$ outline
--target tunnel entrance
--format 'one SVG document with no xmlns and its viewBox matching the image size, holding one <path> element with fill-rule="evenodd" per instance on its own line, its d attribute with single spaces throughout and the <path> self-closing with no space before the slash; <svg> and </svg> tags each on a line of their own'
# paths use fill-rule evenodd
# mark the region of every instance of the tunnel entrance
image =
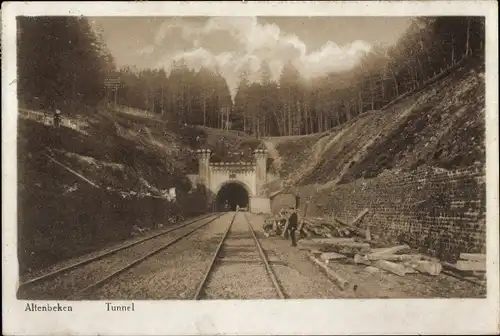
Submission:
<svg viewBox="0 0 500 336">
<path fill-rule="evenodd" d="M 249 203 L 249 195 L 246 189 L 242 185 L 238 183 L 233 182 L 224 185 L 217 194 L 216 198 L 215 211 L 217 212 L 232 211 L 236 211 L 237 204 L 240 207 L 248 207 Z"/>
</svg>

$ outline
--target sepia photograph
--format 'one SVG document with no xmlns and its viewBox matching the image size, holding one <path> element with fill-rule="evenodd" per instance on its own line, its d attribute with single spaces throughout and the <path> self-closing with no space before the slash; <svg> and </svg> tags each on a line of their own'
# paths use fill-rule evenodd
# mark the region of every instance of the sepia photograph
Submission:
<svg viewBox="0 0 500 336">
<path fill-rule="evenodd" d="M 384 299 L 387 305 L 395 299 L 488 299 L 491 270 L 487 271 L 489 253 L 499 253 L 488 249 L 487 195 L 498 195 L 498 184 L 487 184 L 487 119 L 487 114 L 487 51 L 498 47 L 488 45 L 486 15 L 377 15 L 223 15 L 171 15 L 165 10 L 157 15 L 15 15 L 15 80 L 17 105 L 15 138 L 16 202 L 16 299 L 21 301 L 23 312 L 74 312 L 79 301 L 99 301 L 105 312 L 135 312 L 143 301 L 258 300 L 359 300 Z"/>
</svg>

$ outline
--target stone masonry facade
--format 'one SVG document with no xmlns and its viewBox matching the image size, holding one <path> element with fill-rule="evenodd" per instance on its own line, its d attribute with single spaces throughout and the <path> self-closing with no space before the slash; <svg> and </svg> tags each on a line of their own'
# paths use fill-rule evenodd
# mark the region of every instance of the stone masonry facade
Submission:
<svg viewBox="0 0 500 336">
<path fill-rule="evenodd" d="M 429 167 L 421 167 L 412 172 L 386 171 L 377 177 L 370 179 L 360 179 L 348 184 L 337 185 L 332 188 L 317 191 L 316 187 L 311 186 L 305 187 L 299 192 L 301 198 L 309 203 L 301 202 L 300 209 L 302 216 L 306 210 L 306 216 L 317 216 L 334 215 L 345 220 L 351 220 L 367 207 L 369 211 L 359 224 L 360 227 L 370 227 L 370 232 L 381 238 L 392 239 L 418 249 L 423 253 L 451 262 L 457 259 L 460 252 L 486 253 L 486 223 L 485 214 L 486 188 L 484 167 L 476 165 L 453 171 Z"/>
</svg>

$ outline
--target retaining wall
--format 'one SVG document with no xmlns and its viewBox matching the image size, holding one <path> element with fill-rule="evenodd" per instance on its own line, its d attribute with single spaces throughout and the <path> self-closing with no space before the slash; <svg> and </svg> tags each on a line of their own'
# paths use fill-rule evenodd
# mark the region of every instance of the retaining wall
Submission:
<svg viewBox="0 0 500 336">
<path fill-rule="evenodd" d="M 301 215 L 307 209 L 307 216 L 317 216 L 334 215 L 346 220 L 351 220 L 366 207 L 370 210 L 360 223 L 360 227 L 370 227 L 371 232 L 380 237 L 404 242 L 424 253 L 450 261 L 455 261 L 460 252 L 486 253 L 485 188 L 485 172 L 483 166 L 475 165 L 457 170 L 451 171 L 429 167 L 422 167 L 412 172 L 386 171 L 377 177 L 370 179 L 359 179 L 351 183 L 339 185 L 320 191 L 314 186 L 306 186 L 300 190 L 300 196 L 305 202 L 300 205 Z"/>
</svg>

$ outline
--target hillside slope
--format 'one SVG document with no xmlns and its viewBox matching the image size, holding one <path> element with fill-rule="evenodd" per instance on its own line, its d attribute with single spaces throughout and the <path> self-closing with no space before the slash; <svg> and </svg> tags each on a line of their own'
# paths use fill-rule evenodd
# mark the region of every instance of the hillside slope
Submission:
<svg viewBox="0 0 500 336">
<path fill-rule="evenodd" d="M 23 274 L 65 259 L 71 258 L 128 238 L 142 229 L 152 229 L 171 224 L 204 211 L 203 195 L 191 191 L 191 183 L 185 174 L 196 174 L 198 170 L 195 151 L 200 145 L 196 137 L 208 137 L 209 131 L 194 127 L 167 123 L 154 119 L 114 112 L 101 108 L 93 114 L 73 113 L 64 117 L 62 127 L 55 129 L 51 124 L 50 118 L 39 111 L 20 110 L 18 125 L 18 227 L 20 272 Z M 176 189 L 176 202 L 170 201 L 166 195 L 170 188 Z"/>
<path fill-rule="evenodd" d="M 276 147 L 282 162 L 280 171 L 287 177 L 290 184 L 303 186 L 313 184 L 324 185 L 349 182 L 363 177 L 368 178 L 377 176 L 387 169 L 411 170 L 424 164 L 447 169 L 465 167 L 477 162 L 484 162 L 485 152 L 485 136 L 484 115 L 485 111 L 484 66 L 484 59 L 471 59 L 440 80 L 428 86 L 419 92 L 397 102 L 387 109 L 365 113 L 329 131 L 327 136 L 317 136 L 318 142 L 313 142 L 314 137 L 304 138 L 294 138 L 282 141 Z M 315 156 L 311 157 L 314 148 Z"/>
<path fill-rule="evenodd" d="M 71 110 L 71 114 L 65 114 L 60 129 L 54 129 L 49 116 L 40 111 L 21 109 L 18 124 L 18 135 L 19 257 L 21 273 L 29 272 L 65 259 L 71 258 L 128 238 L 143 229 L 152 229 L 164 226 L 205 211 L 204 194 L 193 191 L 188 174 L 198 174 L 198 163 L 195 151 L 199 148 L 210 148 L 213 152 L 213 161 L 244 161 L 253 160 L 253 151 L 261 144 L 259 140 L 233 132 L 197 126 L 182 125 L 139 114 L 114 111 L 109 107 L 101 106 L 97 109 L 83 111 Z M 170 200 L 168 193 L 174 187 L 176 192 L 176 201 Z"/>
</svg>

